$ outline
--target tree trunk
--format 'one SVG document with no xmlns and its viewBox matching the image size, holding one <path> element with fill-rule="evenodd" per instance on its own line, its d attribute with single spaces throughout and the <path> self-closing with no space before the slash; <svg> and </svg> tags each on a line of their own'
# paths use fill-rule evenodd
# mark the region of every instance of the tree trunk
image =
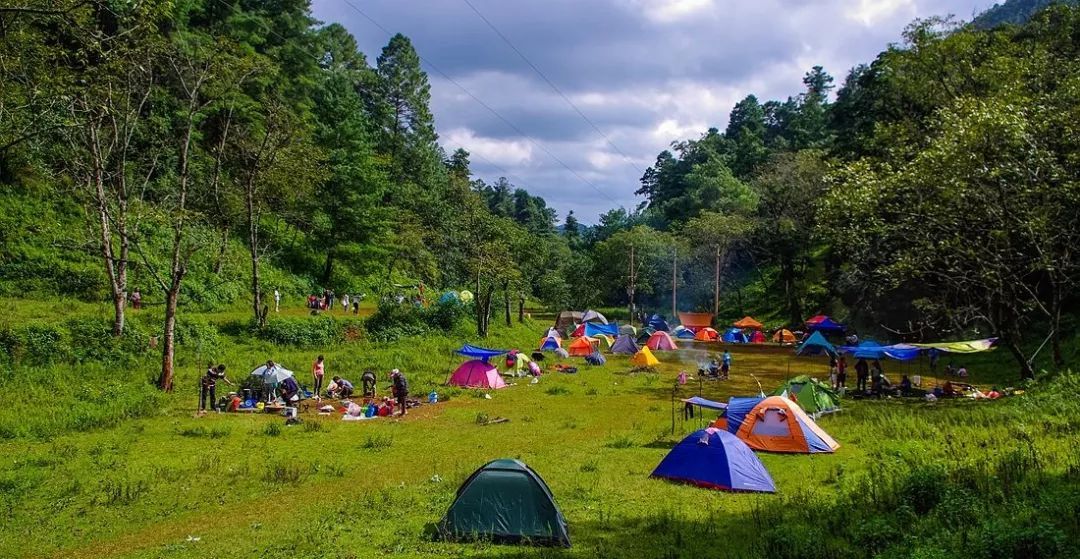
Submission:
<svg viewBox="0 0 1080 559">
<path fill-rule="evenodd" d="M 526 298 L 524 294 L 520 294 L 518 302 L 518 320 L 519 324 L 524 322 L 524 309 L 526 301 Z"/>
<path fill-rule="evenodd" d="M 176 278 L 166 295 L 164 329 L 162 343 L 162 366 L 158 384 L 159 389 L 170 393 L 173 388 L 175 340 L 175 330 L 178 298 L 180 282 Z"/>
<path fill-rule="evenodd" d="M 1053 291 L 1050 311 L 1051 343 L 1052 359 L 1055 367 L 1058 371 L 1065 369 L 1066 363 L 1061 345 L 1061 330 L 1060 326 L 1061 320 L 1062 295 L 1056 281 L 1053 286 Z"/>
<path fill-rule="evenodd" d="M 511 311 L 511 302 L 510 298 L 509 287 L 507 283 L 504 283 L 504 308 L 505 322 L 507 327 L 512 326 Z"/>
<path fill-rule="evenodd" d="M 216 275 L 220 275 L 223 268 L 223 262 L 227 249 L 227 244 L 229 233 L 229 228 L 225 227 L 222 231 L 222 234 L 218 252 L 213 267 L 213 273 Z"/>
<path fill-rule="evenodd" d="M 126 296 L 126 274 L 118 265 L 114 254 L 112 232 L 110 221 L 108 203 L 105 190 L 105 179 L 104 168 L 100 155 L 95 148 L 93 156 L 94 161 L 91 179 L 93 183 L 95 199 L 99 221 L 100 248 L 114 306 L 114 317 L 112 331 L 113 336 L 122 336 L 125 320 Z M 96 131 L 92 129 L 91 136 L 96 145 L 97 138 Z M 121 241 L 126 246 L 127 238 Z"/>
<path fill-rule="evenodd" d="M 1031 364 L 1020 348 L 1018 344 L 1011 340 L 1006 340 L 1004 345 L 1007 347 L 1016 360 L 1020 367 L 1021 380 L 1033 379 L 1036 378 Z"/>
<path fill-rule="evenodd" d="M 257 326 L 261 329 L 265 324 L 265 317 L 261 311 L 262 303 L 260 277 L 259 273 L 258 222 L 255 206 L 253 177 L 249 177 L 245 190 L 246 206 L 248 216 L 249 236 L 248 242 L 251 261 L 251 282 L 253 312 Z"/>
<path fill-rule="evenodd" d="M 332 274 L 333 266 L 333 250 L 328 248 L 326 255 L 322 277 L 322 283 L 325 285 L 330 285 L 330 279 Z"/>
<path fill-rule="evenodd" d="M 715 252 L 715 273 L 714 296 L 714 316 L 719 316 L 719 303 L 720 281 L 720 248 L 717 244 Z"/>
</svg>

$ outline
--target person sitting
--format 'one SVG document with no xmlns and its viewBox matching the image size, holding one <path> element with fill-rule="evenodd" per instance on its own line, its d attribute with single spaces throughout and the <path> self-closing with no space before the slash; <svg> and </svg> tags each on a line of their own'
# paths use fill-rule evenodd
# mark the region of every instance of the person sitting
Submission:
<svg viewBox="0 0 1080 559">
<path fill-rule="evenodd" d="M 902 395 L 906 396 L 910 394 L 912 389 L 912 383 L 907 375 L 903 375 L 903 376 L 900 382 L 900 391 Z"/>
<path fill-rule="evenodd" d="M 377 377 L 373 371 L 367 370 L 362 375 L 361 379 L 363 395 L 366 398 L 374 398 L 376 395 L 376 391 Z"/>
<path fill-rule="evenodd" d="M 944 376 L 949 377 L 949 376 L 953 376 L 955 373 L 955 369 L 954 364 L 950 363 L 945 367 L 944 372 Z"/>
<path fill-rule="evenodd" d="M 962 395 L 961 391 L 955 387 L 951 381 L 947 380 L 942 387 L 942 395 L 945 397 L 956 397 Z"/>
<path fill-rule="evenodd" d="M 956 375 L 961 378 L 966 378 L 968 375 L 968 371 L 965 366 L 961 365 L 956 371 Z"/>
</svg>

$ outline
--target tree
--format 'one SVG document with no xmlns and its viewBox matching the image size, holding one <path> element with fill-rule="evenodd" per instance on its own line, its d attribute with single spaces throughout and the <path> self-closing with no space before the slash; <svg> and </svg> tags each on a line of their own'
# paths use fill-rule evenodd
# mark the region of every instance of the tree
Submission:
<svg viewBox="0 0 1080 559">
<path fill-rule="evenodd" d="M 714 264 L 714 287 L 712 311 L 715 315 L 719 315 L 721 283 L 722 278 L 730 262 L 733 250 L 748 237 L 754 226 L 753 222 L 746 215 L 705 212 L 686 223 L 680 232 L 686 246 L 693 247 L 696 259 L 712 259 Z"/>
<path fill-rule="evenodd" d="M 415 173 L 422 160 L 421 153 L 430 148 L 436 139 L 433 118 L 429 109 L 430 97 L 430 88 L 426 74 L 422 71 L 419 57 L 408 38 L 399 33 L 392 37 L 377 59 L 378 95 L 375 101 L 376 112 L 380 117 L 384 145 L 388 145 L 397 178 L 402 178 L 408 173 Z"/>
</svg>

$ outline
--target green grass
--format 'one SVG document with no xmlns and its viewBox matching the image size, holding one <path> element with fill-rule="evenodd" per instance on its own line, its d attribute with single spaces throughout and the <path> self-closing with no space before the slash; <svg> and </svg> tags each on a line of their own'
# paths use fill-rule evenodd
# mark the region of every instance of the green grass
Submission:
<svg viewBox="0 0 1080 559">
<path fill-rule="evenodd" d="M 358 342 L 311 348 L 283 348 L 226 333 L 219 354 L 196 356 L 184 348 L 176 392 L 167 396 L 145 389 L 157 363 L 150 356 L 118 371 L 104 364 L 20 366 L 0 377 L 0 425 L 35 425 L 0 438 L 0 548 L 2 557 L 491 557 L 1048 557 L 1067 556 L 1080 530 L 1080 460 L 1077 456 L 1080 379 L 1065 374 L 1020 396 L 994 402 L 845 401 L 845 410 L 819 421 L 843 446 L 833 456 L 760 455 L 779 487 L 777 496 L 721 493 L 650 479 L 649 474 L 671 445 L 704 422 L 676 416 L 672 435 L 672 389 L 678 370 L 696 371 L 696 352 L 661 353 L 657 373 L 632 373 L 626 357 L 611 357 L 604 367 L 581 367 L 578 374 L 547 373 L 536 385 L 521 380 L 485 399 L 441 384 L 460 360 L 449 352 L 463 341 L 474 341 L 465 326 L 447 336 L 385 344 Z M 313 357 L 326 354 L 328 373 L 356 378 L 367 367 L 380 372 L 380 391 L 386 387 L 385 372 L 394 366 L 408 373 L 414 394 L 438 390 L 441 403 L 413 410 L 407 418 L 350 423 L 306 414 L 301 425 L 285 427 L 282 417 L 224 414 L 195 417 L 196 380 L 206 359 L 225 362 L 235 378 L 270 357 L 305 375 Z M 431 541 L 430 530 L 449 506 L 460 483 L 481 464 L 499 457 L 521 458 L 545 477 L 569 523 L 574 548 L 554 550 Z M 788 375 L 824 373 L 824 361 L 791 359 L 787 350 L 738 348 L 731 381 L 701 383 L 702 395 L 717 399 L 756 392 L 758 380 L 768 391 Z M 93 384 L 112 377 L 116 390 L 84 393 L 89 402 L 73 420 L 49 401 L 47 382 L 66 382 L 82 392 L 81 377 Z M 547 323 L 536 322 L 513 328 L 497 327 L 487 346 L 531 348 Z M 973 372 L 982 384 L 1006 383 L 1014 377 L 1008 354 L 992 353 Z M 205 316 L 218 325 L 242 318 L 239 310 Z M 680 398 L 699 392 L 694 381 L 681 389 Z M 129 401 L 150 402 L 149 408 L 131 407 Z"/>
</svg>

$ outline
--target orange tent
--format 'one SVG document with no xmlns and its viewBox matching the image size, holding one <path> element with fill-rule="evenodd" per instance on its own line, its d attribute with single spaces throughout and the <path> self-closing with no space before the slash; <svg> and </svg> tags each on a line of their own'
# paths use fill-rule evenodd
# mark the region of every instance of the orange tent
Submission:
<svg viewBox="0 0 1080 559">
<path fill-rule="evenodd" d="M 698 341 L 717 341 L 720 337 L 718 332 L 712 328 L 707 327 L 700 330 L 695 334 L 694 339 Z"/>
<path fill-rule="evenodd" d="M 599 341 L 585 336 L 574 339 L 568 348 L 568 353 L 572 356 L 585 357 L 597 351 L 596 346 Z"/>
<path fill-rule="evenodd" d="M 794 402 L 782 396 L 772 396 L 764 399 L 750 398 L 731 398 L 725 416 L 711 426 L 728 429 L 754 450 L 785 453 L 833 453 L 840 445 L 823 430 Z"/>
<path fill-rule="evenodd" d="M 678 313 L 681 324 L 686 328 L 694 330 L 711 326 L 713 315 L 710 313 L 695 313 L 682 312 Z"/>
<path fill-rule="evenodd" d="M 776 343 L 787 344 L 793 344 L 797 341 L 795 336 L 790 330 L 786 329 L 780 329 L 774 333 L 772 337 L 772 341 Z"/>
<path fill-rule="evenodd" d="M 759 330 L 763 328 L 762 324 L 753 318 L 749 316 L 745 316 L 745 317 L 733 323 L 734 327 L 742 329 L 746 329 Z"/>
</svg>

